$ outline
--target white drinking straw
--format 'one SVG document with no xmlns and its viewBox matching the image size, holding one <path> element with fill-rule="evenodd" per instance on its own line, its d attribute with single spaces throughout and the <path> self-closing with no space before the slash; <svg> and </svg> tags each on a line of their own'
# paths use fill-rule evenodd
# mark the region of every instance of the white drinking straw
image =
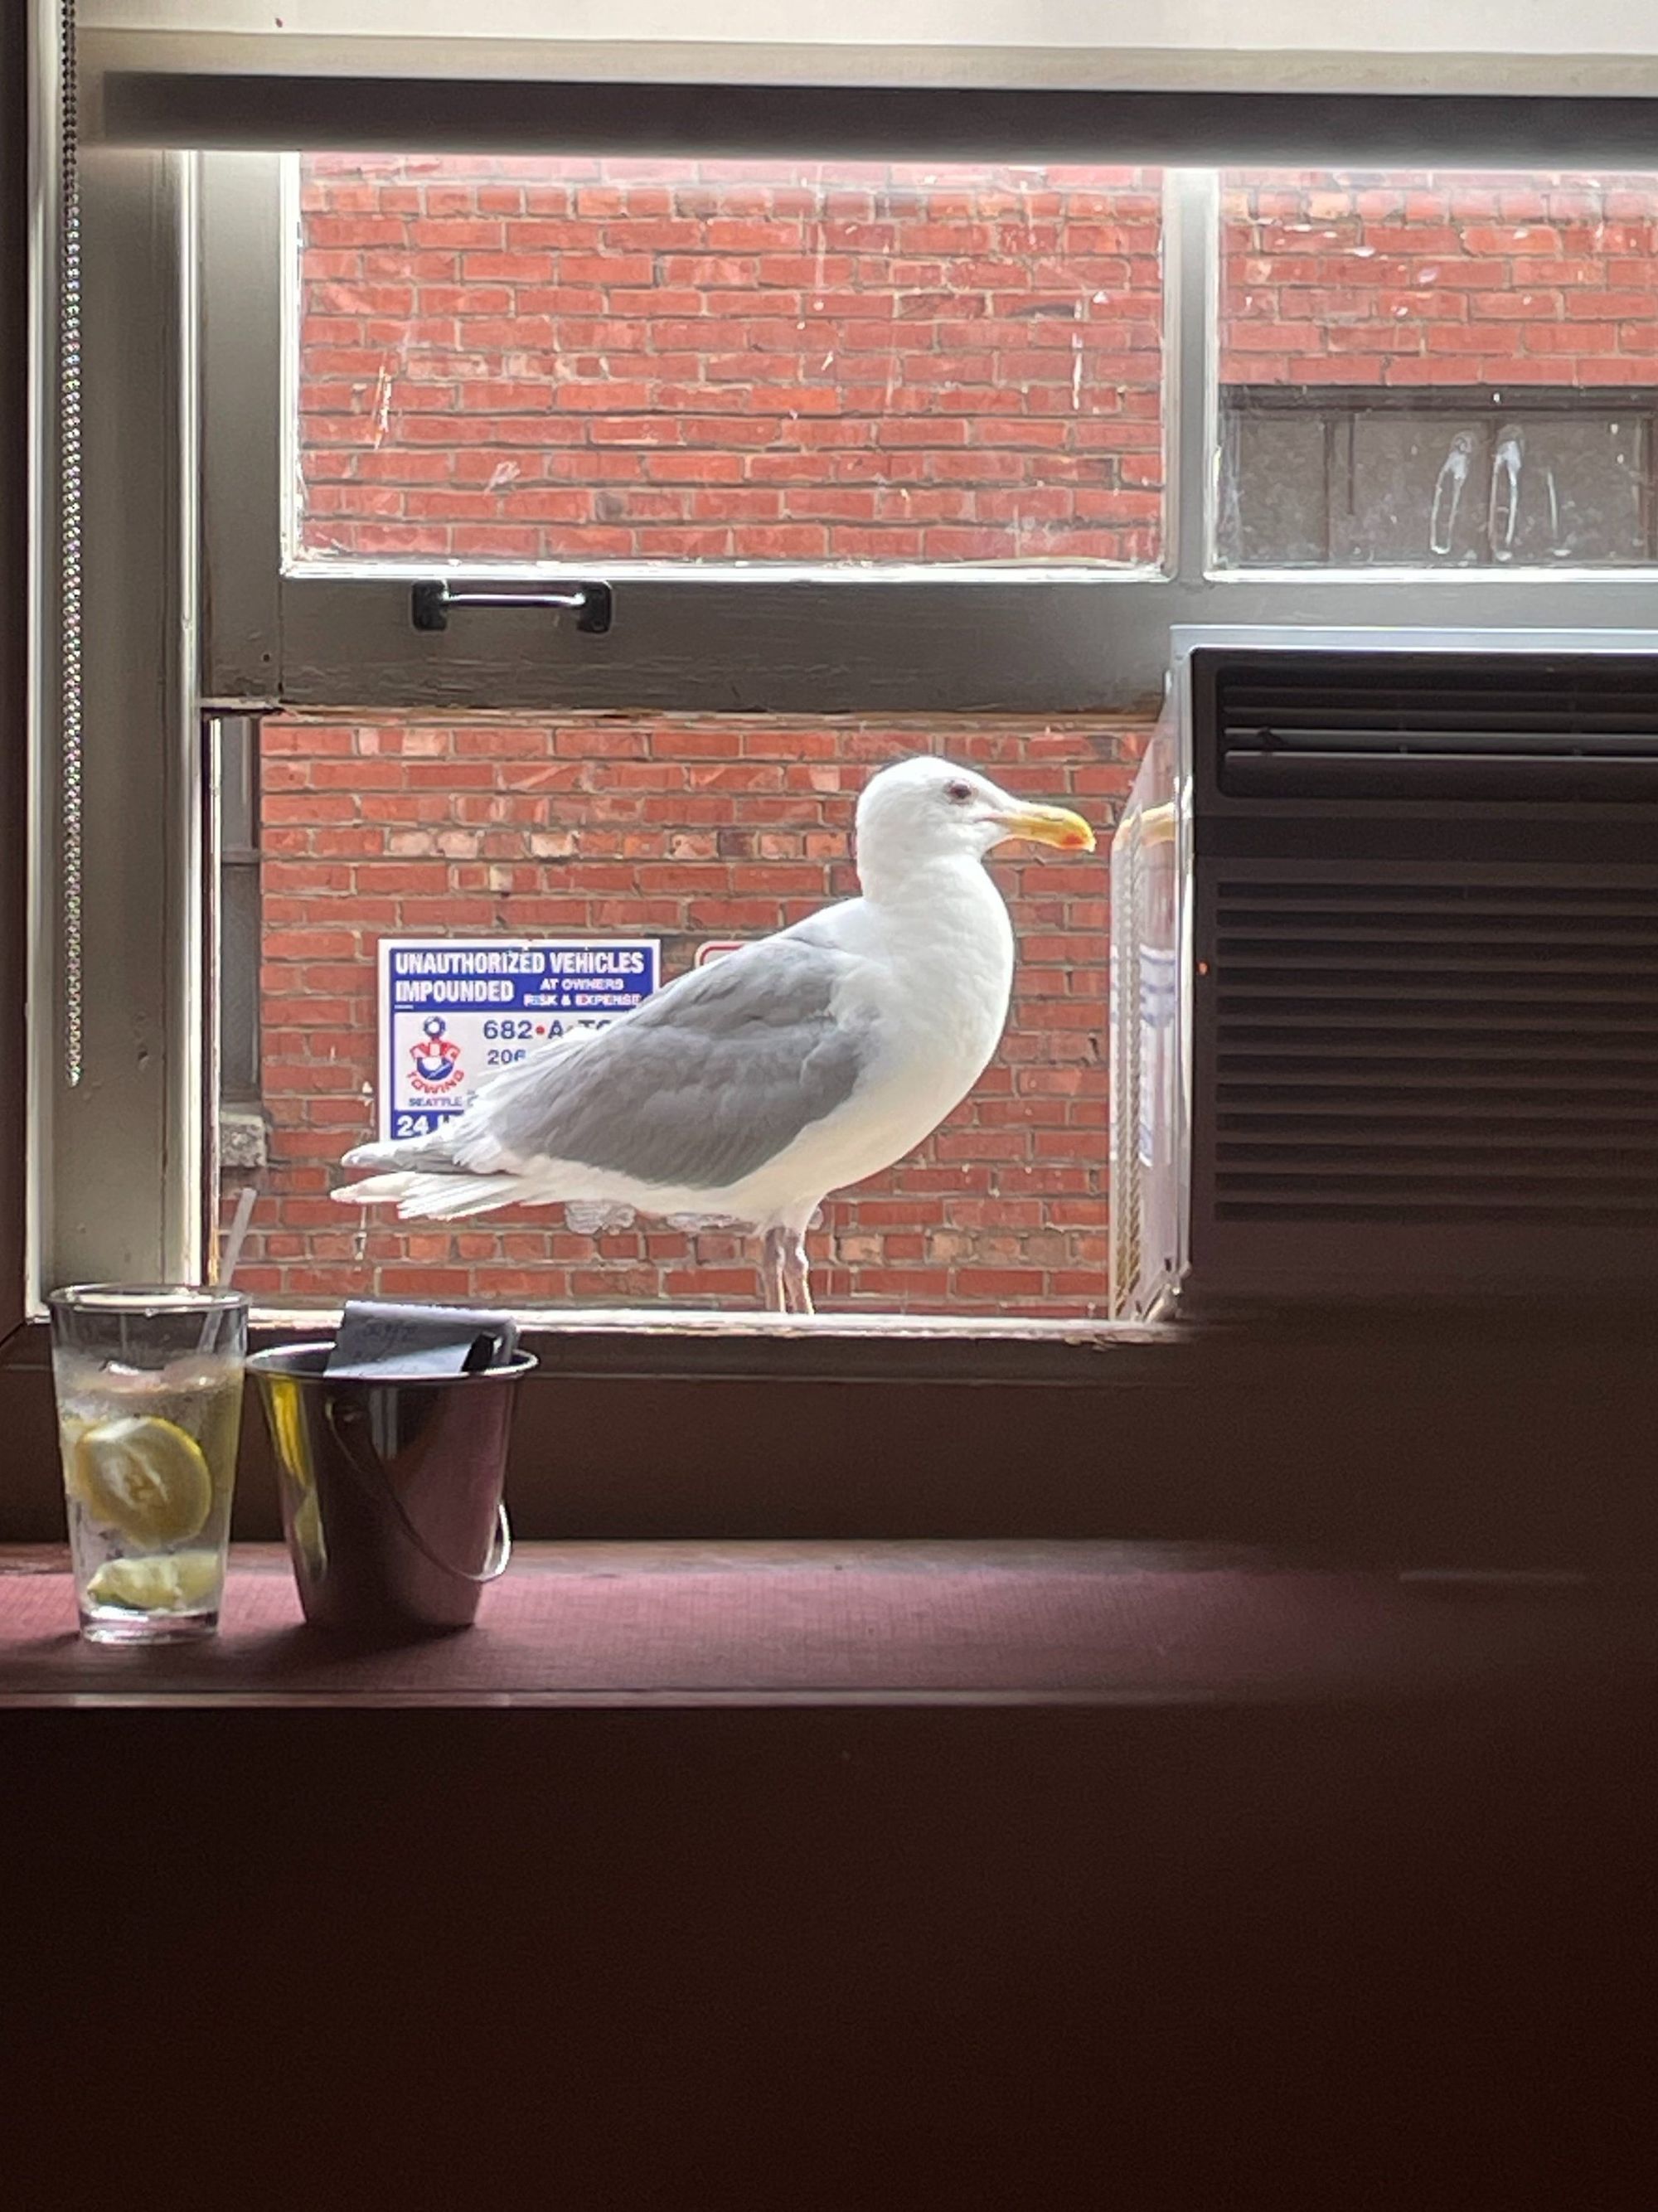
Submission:
<svg viewBox="0 0 1658 2212">
<path fill-rule="evenodd" d="M 245 1241 L 257 1195 L 256 1187 L 249 1183 L 240 1192 L 232 1225 L 222 1248 L 215 1287 L 227 1289 L 231 1286 Z"/>
<path fill-rule="evenodd" d="M 245 1185 L 240 1195 L 231 1228 L 222 1247 L 214 1287 L 223 1291 L 230 1287 L 239 1262 L 257 1194 L 255 1185 Z M 210 1306 L 203 1320 L 199 1346 L 200 1355 L 210 1355 L 216 1348 L 220 1309 Z"/>
</svg>

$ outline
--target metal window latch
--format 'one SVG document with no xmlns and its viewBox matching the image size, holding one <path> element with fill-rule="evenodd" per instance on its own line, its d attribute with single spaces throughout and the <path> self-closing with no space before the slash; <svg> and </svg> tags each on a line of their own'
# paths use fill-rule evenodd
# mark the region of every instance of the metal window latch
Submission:
<svg viewBox="0 0 1658 2212">
<path fill-rule="evenodd" d="M 452 589 L 446 580 L 415 583 L 411 597 L 411 622 L 416 631 L 440 632 L 447 629 L 450 610 L 456 608 L 547 609 L 574 612 L 576 629 L 587 634 L 608 633 L 612 621 L 612 592 L 609 585 L 602 582 L 579 583 L 560 590 L 481 591 Z"/>
</svg>

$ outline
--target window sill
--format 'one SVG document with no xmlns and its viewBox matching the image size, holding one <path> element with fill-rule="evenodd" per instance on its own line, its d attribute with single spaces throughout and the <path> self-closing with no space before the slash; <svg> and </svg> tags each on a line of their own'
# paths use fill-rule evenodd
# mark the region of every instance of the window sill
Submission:
<svg viewBox="0 0 1658 2212">
<path fill-rule="evenodd" d="M 88 1646 L 73 1635 L 72 1597 L 63 1554 L 0 1553 L 0 1705 L 478 1706 L 934 1704 L 1213 1706 L 1392 1700 L 1448 1688 L 1479 1694 L 1545 1681 L 1552 1688 L 1654 1658 L 1658 1627 L 1647 1588 L 1527 1577 L 1428 1578 L 1300 1566 L 1208 1548 L 1089 1543 L 682 1544 L 526 1546 L 467 1634 L 376 1650 L 343 1649 L 305 1630 L 286 1556 L 278 1547 L 237 1547 L 218 1638 L 143 1654 Z"/>
<path fill-rule="evenodd" d="M 1193 1331 L 1170 1326 L 1067 1319 L 901 1315 L 841 1311 L 802 1317 L 759 1310 L 728 1311 L 659 1305 L 637 1308 L 525 1309 L 513 1313 L 525 1346 L 537 1354 L 543 1377 L 596 1375 L 714 1378 L 1064 1382 L 1099 1381 L 1102 1357 L 1174 1351 L 1194 1342 Z M 332 1335 L 341 1310 L 332 1305 L 311 1309 L 264 1310 L 254 1316 L 254 1333 L 262 1341 L 280 1342 Z"/>
</svg>

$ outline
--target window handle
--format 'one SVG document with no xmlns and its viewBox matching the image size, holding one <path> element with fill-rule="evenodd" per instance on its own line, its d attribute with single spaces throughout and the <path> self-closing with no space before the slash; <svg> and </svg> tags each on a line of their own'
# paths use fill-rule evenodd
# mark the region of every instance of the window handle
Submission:
<svg viewBox="0 0 1658 2212">
<path fill-rule="evenodd" d="M 612 595 L 610 585 L 601 582 L 579 583 L 560 590 L 522 591 L 452 590 L 446 580 L 416 583 L 411 594 L 411 621 L 415 629 L 428 632 L 446 630 L 450 610 L 459 607 L 544 609 L 574 612 L 579 632 L 603 635 L 611 628 Z"/>
</svg>

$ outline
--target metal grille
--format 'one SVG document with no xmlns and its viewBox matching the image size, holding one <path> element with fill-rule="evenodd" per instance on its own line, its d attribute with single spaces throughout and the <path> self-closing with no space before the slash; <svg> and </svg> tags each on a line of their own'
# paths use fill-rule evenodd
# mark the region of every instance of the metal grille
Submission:
<svg viewBox="0 0 1658 2212">
<path fill-rule="evenodd" d="M 1397 799 L 1652 805 L 1658 802 L 1658 668 L 1646 658 L 1565 659 L 1482 656 L 1321 653 L 1274 665 L 1255 665 L 1223 672 L 1218 692 L 1218 779 L 1228 795 L 1261 799 Z"/>
<path fill-rule="evenodd" d="M 1218 1218 L 1240 1221 L 1559 1221 L 1627 1227 L 1632 1212 L 1658 1217 L 1658 887 L 1491 882 L 1222 883 L 1216 889 L 1214 1156 Z"/>
</svg>

